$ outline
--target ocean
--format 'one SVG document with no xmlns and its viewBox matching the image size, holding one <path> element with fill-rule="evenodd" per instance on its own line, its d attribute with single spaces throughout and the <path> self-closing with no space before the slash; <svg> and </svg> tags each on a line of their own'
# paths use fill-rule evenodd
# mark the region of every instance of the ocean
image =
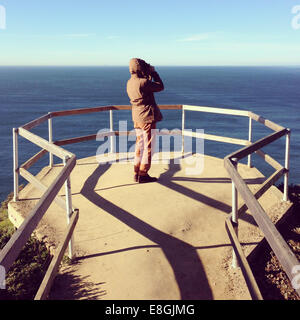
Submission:
<svg viewBox="0 0 300 320">
<path fill-rule="evenodd" d="M 156 94 L 157 104 L 182 104 L 217 107 L 252 111 L 274 122 L 291 129 L 290 183 L 300 184 L 299 152 L 300 148 L 300 67 L 161 67 L 156 67 L 165 85 L 165 91 Z M 126 92 L 126 83 L 129 77 L 128 67 L 0 67 L 0 201 L 4 200 L 13 189 L 13 175 L 12 128 L 20 126 L 50 111 L 54 111 L 110 105 L 128 105 L 129 101 Z M 187 111 L 186 117 L 186 129 L 203 129 L 205 133 L 213 134 L 244 139 L 248 139 L 248 119 L 244 118 Z M 109 128 L 109 119 L 108 112 L 94 114 L 56 118 L 53 121 L 54 140 L 63 139 L 96 133 L 101 129 Z M 217 142 L 205 141 L 204 149 L 206 154 L 223 158 L 229 153 L 242 147 Z M 100 143 L 98 140 L 66 146 L 65 148 L 76 154 L 78 158 L 95 155 Z M 164 120 L 158 124 L 158 128 L 174 129 L 181 127 L 181 112 L 173 110 L 162 110 Z M 25 139 L 19 138 L 19 162 L 23 163 L 40 150 Z M 281 163 L 284 164 L 285 148 L 285 139 L 284 138 L 263 149 Z M 115 127 L 118 127 L 119 120 L 128 120 L 128 130 L 132 130 L 131 111 L 114 112 Z M 253 123 L 253 139 L 256 140 L 272 132 L 259 123 Z M 270 175 L 274 170 L 255 155 L 252 162 L 263 174 Z M 48 164 L 48 157 L 35 164 L 31 172 L 36 173 L 44 166 Z M 33 131 L 47 139 L 47 122 Z M 21 178 L 20 183 L 26 183 Z"/>
</svg>

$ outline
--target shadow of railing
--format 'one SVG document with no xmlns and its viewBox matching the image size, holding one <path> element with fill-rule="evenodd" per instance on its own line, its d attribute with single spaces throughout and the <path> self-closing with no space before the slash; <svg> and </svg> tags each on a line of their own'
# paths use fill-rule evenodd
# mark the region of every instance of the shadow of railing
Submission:
<svg viewBox="0 0 300 320">
<path fill-rule="evenodd" d="M 163 232 L 155 228 L 149 224 L 141 220 L 131 213 L 119 207 L 98 194 L 94 190 L 98 181 L 103 174 L 110 168 L 110 164 L 98 166 L 95 170 L 85 182 L 81 192 L 84 197 L 103 210 L 159 246 L 163 252 L 173 270 L 174 274 L 180 293 L 180 298 L 184 300 L 207 300 L 213 298 L 211 289 L 208 282 L 202 263 L 195 248 L 189 244 Z"/>
</svg>

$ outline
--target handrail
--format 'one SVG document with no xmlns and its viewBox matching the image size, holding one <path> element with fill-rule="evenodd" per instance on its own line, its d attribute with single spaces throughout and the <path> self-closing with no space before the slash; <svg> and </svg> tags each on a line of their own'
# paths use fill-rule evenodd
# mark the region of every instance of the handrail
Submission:
<svg viewBox="0 0 300 320">
<path fill-rule="evenodd" d="M 34 143 L 35 144 L 40 147 L 47 150 L 47 151 L 52 153 L 63 160 L 66 157 L 70 157 L 70 159 L 73 155 L 72 153 L 60 147 L 50 143 L 46 140 L 27 130 L 23 128 L 19 128 L 19 135 Z"/>
<path fill-rule="evenodd" d="M 186 110 L 191 111 L 195 111 L 209 113 L 232 115 L 237 116 L 241 116 L 248 117 L 249 115 L 249 111 L 232 109 L 219 108 L 203 106 L 199 106 L 183 105 L 183 109 Z"/>
<path fill-rule="evenodd" d="M 274 159 L 269 155 L 265 153 L 261 150 L 257 150 L 254 152 L 258 155 L 267 163 L 272 167 L 277 170 L 278 170 L 284 167 L 279 163 L 279 162 Z"/>
<path fill-rule="evenodd" d="M 290 279 L 293 264 L 298 263 L 297 259 L 293 254 L 270 220 L 257 200 L 284 174 L 284 200 L 288 201 L 287 192 L 289 168 L 289 140 L 290 130 L 249 111 L 201 106 L 177 105 L 158 105 L 161 110 L 182 110 L 182 130 L 178 132 L 182 137 L 182 149 L 184 153 L 184 136 L 188 136 L 233 144 L 243 145 L 244 147 L 237 151 L 232 153 L 224 158 L 224 164 L 232 180 L 233 189 L 234 193 L 240 192 L 245 204 L 237 209 L 237 193 L 233 198 L 233 211 L 226 223 L 226 229 L 243 268 L 244 275 L 248 283 L 250 292 L 253 298 L 261 299 L 260 294 L 246 259 L 243 255 L 236 233 L 238 226 L 238 214 L 249 209 L 258 225 L 263 232 Z M 70 174 L 76 163 L 76 158 L 74 154 L 60 147 L 64 145 L 96 139 L 98 135 L 94 134 L 62 140 L 52 141 L 52 119 L 63 116 L 78 115 L 109 111 L 110 119 L 110 131 L 100 134 L 104 136 L 109 136 L 128 135 L 132 132 L 118 132 L 113 129 L 113 110 L 130 110 L 132 106 L 124 105 L 105 106 L 50 112 L 14 130 L 14 200 L 18 201 L 18 179 L 19 173 L 38 188 L 45 192 L 38 204 L 31 212 L 0 254 L 0 264 L 8 268 L 17 256 L 24 244 L 51 203 L 55 200 L 63 208 L 63 201 L 57 194 L 62 185 L 66 184 L 66 193 L 68 221 L 72 212 L 76 211 L 76 208 L 72 207 L 69 178 Z M 227 115 L 249 117 L 249 136 L 248 140 L 191 132 L 185 129 L 185 111 L 192 111 Z M 275 173 L 265 181 L 253 196 L 250 190 L 237 171 L 237 162 L 248 156 L 248 166 L 251 167 L 251 157 L 252 153 L 257 153 L 264 160 L 276 169 Z M 55 180 L 48 188 L 35 177 L 30 174 L 27 170 L 48 152 L 50 156 L 49 162 L 50 168 L 53 164 L 53 155 L 64 160 L 65 166 Z M 259 149 L 277 140 L 283 136 L 287 136 L 286 151 L 286 162 L 284 167 L 271 157 Z M 18 163 L 18 134 L 42 148 L 40 151 L 19 167 Z M 252 142 L 252 120 L 261 123 L 275 132 L 257 141 Z M 49 142 L 29 131 L 48 120 Z M 71 219 L 72 226 L 69 225 L 73 232 L 77 219 Z M 63 246 L 69 241 L 70 232 L 64 242 Z M 111 152 L 115 151 L 112 139 L 111 141 Z M 44 282 L 43 286 L 49 287 Z M 49 278 L 53 279 L 53 273 Z"/>
<path fill-rule="evenodd" d="M 110 106 L 102 106 L 90 108 L 86 108 L 67 110 L 50 112 L 50 116 L 53 118 L 54 117 L 66 116 L 71 115 L 79 115 L 92 113 L 108 111 L 115 110 L 131 110 L 132 107 L 128 105 L 114 105 Z M 178 109 L 178 110 L 182 109 L 182 105 L 159 105 L 159 108 L 164 110 L 173 109 Z"/>
<path fill-rule="evenodd" d="M 228 172 L 238 191 L 241 195 L 250 212 L 253 216 L 257 224 L 264 234 L 267 241 L 274 252 L 279 261 L 291 282 L 295 275 L 292 272 L 294 266 L 299 264 L 298 260 L 272 222 L 263 209 L 260 204 L 252 193 L 235 168 L 233 164 L 230 159 L 226 158 L 225 161 L 225 167 Z M 300 295 L 300 289 L 296 290 Z"/>
<path fill-rule="evenodd" d="M 18 256 L 20 252 L 34 230 L 49 207 L 61 188 L 68 177 L 73 168 L 75 167 L 76 159 L 74 154 L 73 157 L 69 158 L 65 167 L 61 171 L 41 198 L 38 203 L 15 233 L 12 236 L 0 253 L 0 264 L 7 270 L 9 269 Z"/>
<path fill-rule="evenodd" d="M 67 206 L 68 220 L 74 211 L 78 212 L 76 213 L 77 218 L 79 210 L 73 207 L 71 203 L 66 200 L 66 206 L 64 205 L 64 201 L 57 195 L 64 183 L 68 186 L 69 177 L 71 172 L 75 166 L 76 162 L 76 156 L 68 151 L 63 149 L 28 131 L 38 125 L 50 118 L 50 115 L 48 114 L 30 122 L 22 127 L 13 130 L 14 138 L 14 200 L 18 200 L 18 180 L 17 175 L 21 175 L 35 186 L 44 191 L 43 195 L 35 207 L 31 210 L 29 214 L 18 229 L 12 236 L 0 253 L 0 265 L 7 271 L 17 258 L 22 249 L 35 229 L 54 199 L 62 208 Z M 64 167 L 49 187 L 44 186 L 40 181 L 26 170 L 47 152 L 51 152 L 60 158 L 64 160 Z M 19 135 L 23 137 L 44 149 L 23 164 L 22 166 L 18 167 L 18 147 L 17 136 Z M 70 248 L 72 245 L 71 235 L 67 234 Z M 70 198 L 70 190 L 66 190 L 66 199 Z M 73 230 L 78 220 L 72 219 Z M 68 252 L 72 256 L 72 251 Z"/>
<path fill-rule="evenodd" d="M 225 159 L 231 158 L 235 158 L 238 160 L 240 160 L 253 153 L 271 143 L 276 140 L 285 135 L 289 132 L 289 129 L 283 129 L 280 131 L 278 131 L 267 136 L 237 151 L 236 151 L 225 157 Z"/>
<path fill-rule="evenodd" d="M 256 199 L 258 199 L 272 186 L 286 173 L 286 169 L 282 167 L 283 168 L 279 169 L 272 174 L 269 178 L 264 181 L 260 187 L 256 190 L 254 194 L 253 194 Z M 238 215 L 239 215 L 245 212 L 248 208 L 246 204 L 243 204 L 238 210 Z"/>
<path fill-rule="evenodd" d="M 26 170 L 30 168 L 34 163 L 40 159 L 46 154 L 47 154 L 48 151 L 45 149 L 40 150 L 37 154 L 36 154 L 20 166 L 20 168 L 24 168 Z"/>
<path fill-rule="evenodd" d="M 186 136 L 204 139 L 214 141 L 227 143 L 239 145 L 248 145 L 249 142 L 246 140 L 220 136 L 209 134 L 201 133 L 200 135 L 199 133 L 185 130 L 183 132 L 184 137 L 185 136 Z"/>
<path fill-rule="evenodd" d="M 35 127 L 46 121 L 51 117 L 49 116 L 51 115 L 48 114 L 44 115 L 22 126 L 23 129 L 30 130 Z"/>
<path fill-rule="evenodd" d="M 285 128 L 267 119 L 263 118 L 263 117 L 256 114 L 252 112 L 249 112 L 249 117 L 254 120 L 261 123 L 267 127 L 275 131 L 279 131 L 284 129 Z"/>
<path fill-rule="evenodd" d="M 272 222 L 257 200 L 261 195 L 283 175 L 287 178 L 289 171 L 288 165 L 284 169 L 280 164 L 260 150 L 263 147 L 277 140 L 283 136 L 289 137 L 290 133 L 290 129 L 282 127 L 249 111 L 249 117 L 263 124 L 273 130 L 275 130 L 275 132 L 255 142 L 248 146 L 226 156 L 224 160 L 224 164 L 232 180 L 234 186 L 241 195 L 245 203 L 243 207 L 244 212 L 248 206 L 250 212 L 253 216 L 257 224 L 265 236 L 266 239 L 279 261 L 291 282 L 293 281 L 294 275 L 292 271 L 294 266 L 299 264 L 299 261 Z M 278 170 L 266 181 L 254 196 L 237 171 L 237 162 L 253 152 L 255 152 L 262 156 L 270 164 Z M 286 162 L 288 163 L 289 157 L 289 146 L 287 143 L 286 154 Z M 285 181 L 285 193 L 287 193 L 287 181 Z M 299 288 L 295 291 L 300 295 L 300 290 Z M 238 216 L 237 211 L 234 215 Z M 285 195 L 285 200 L 287 200 L 287 196 Z"/>
</svg>

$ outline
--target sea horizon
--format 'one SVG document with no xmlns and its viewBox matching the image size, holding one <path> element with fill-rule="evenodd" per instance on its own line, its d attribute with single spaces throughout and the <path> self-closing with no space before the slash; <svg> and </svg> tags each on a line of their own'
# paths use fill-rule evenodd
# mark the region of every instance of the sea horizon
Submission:
<svg viewBox="0 0 300 320">
<path fill-rule="evenodd" d="M 156 67 L 187 67 L 185 68 L 192 67 L 196 67 L 194 68 L 203 67 L 215 68 L 224 67 L 235 68 L 235 67 L 239 68 L 248 67 L 256 67 L 277 68 L 292 68 L 296 67 L 296 68 L 300 67 L 300 63 L 299 65 L 288 64 L 268 65 L 263 64 L 253 65 L 229 65 L 231 64 L 225 65 L 222 64 L 218 65 L 168 65 L 162 64 L 164 65 L 157 64 Z M 128 67 L 128 65 L 124 64 L 121 65 L 0 65 L 0 67 L 75 67 L 73 68 L 80 67 L 107 67 L 111 68 L 118 67 Z"/>
</svg>

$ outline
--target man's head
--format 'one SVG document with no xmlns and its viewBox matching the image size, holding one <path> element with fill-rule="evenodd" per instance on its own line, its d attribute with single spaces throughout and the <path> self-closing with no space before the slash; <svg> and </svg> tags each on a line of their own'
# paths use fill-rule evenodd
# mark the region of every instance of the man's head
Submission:
<svg viewBox="0 0 300 320">
<path fill-rule="evenodd" d="M 132 58 L 129 63 L 129 70 L 131 74 L 136 74 L 137 76 L 141 78 L 145 77 L 149 77 L 149 76 L 151 73 L 151 65 L 147 63 L 143 60 L 138 58 Z"/>
</svg>

